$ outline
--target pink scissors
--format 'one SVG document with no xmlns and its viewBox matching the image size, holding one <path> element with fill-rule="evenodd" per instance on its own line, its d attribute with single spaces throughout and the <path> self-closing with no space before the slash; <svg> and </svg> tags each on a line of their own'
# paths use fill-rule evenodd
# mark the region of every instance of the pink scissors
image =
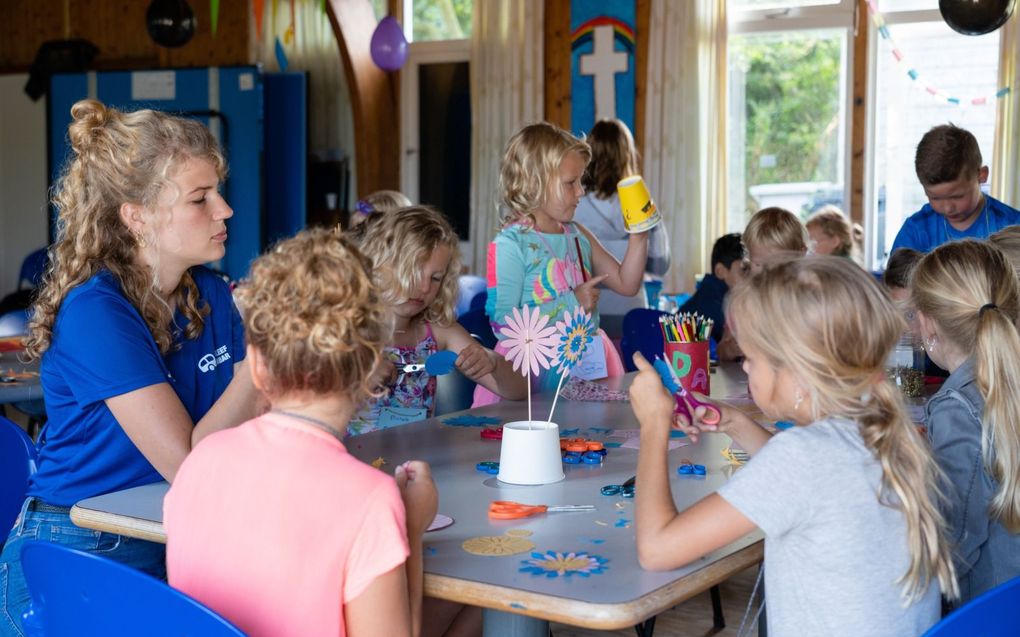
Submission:
<svg viewBox="0 0 1020 637">
<path fill-rule="evenodd" d="M 676 402 L 675 413 L 683 414 L 692 422 L 695 409 L 699 407 L 704 407 L 706 411 L 701 420 L 705 423 L 711 425 L 718 424 L 721 420 L 721 412 L 716 406 L 698 400 L 685 389 L 679 382 L 672 367 L 665 360 L 657 359 L 652 363 L 659 374 L 664 386 L 674 395 Z"/>
</svg>

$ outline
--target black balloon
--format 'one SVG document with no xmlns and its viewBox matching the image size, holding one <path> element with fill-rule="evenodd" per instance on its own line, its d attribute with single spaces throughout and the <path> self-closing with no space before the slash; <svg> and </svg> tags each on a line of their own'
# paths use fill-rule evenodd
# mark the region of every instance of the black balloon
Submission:
<svg viewBox="0 0 1020 637">
<path fill-rule="evenodd" d="M 172 48 L 179 47 L 187 43 L 194 35 L 197 25 L 197 20 L 191 8 L 185 0 L 153 0 L 147 9 L 146 18 L 148 31 L 153 41 L 162 46 Z"/>
<path fill-rule="evenodd" d="M 1016 0 L 939 0 L 939 8 L 945 22 L 954 30 L 965 35 L 981 35 L 989 33 L 1001 27 L 1010 16 L 1014 8 Z"/>
</svg>

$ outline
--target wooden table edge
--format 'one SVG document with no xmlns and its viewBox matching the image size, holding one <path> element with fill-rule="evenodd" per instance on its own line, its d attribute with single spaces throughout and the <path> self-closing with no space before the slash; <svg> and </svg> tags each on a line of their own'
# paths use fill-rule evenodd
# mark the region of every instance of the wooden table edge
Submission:
<svg viewBox="0 0 1020 637">
<path fill-rule="evenodd" d="M 601 630 L 615 630 L 631 627 L 674 606 L 726 580 L 741 570 L 762 562 L 764 555 L 764 541 L 760 540 L 752 544 L 635 600 L 623 603 L 603 604 L 573 600 L 542 593 L 484 583 L 474 583 L 443 575 L 425 574 L 424 593 L 429 596 L 585 628 Z"/>
<path fill-rule="evenodd" d="M 154 521 L 120 515 L 112 516 L 108 513 L 93 510 L 75 505 L 71 508 L 70 515 L 72 522 L 81 527 L 117 534 L 164 544 L 166 543 L 166 534 L 162 524 Z M 115 517 L 116 521 L 110 519 Z"/>
</svg>

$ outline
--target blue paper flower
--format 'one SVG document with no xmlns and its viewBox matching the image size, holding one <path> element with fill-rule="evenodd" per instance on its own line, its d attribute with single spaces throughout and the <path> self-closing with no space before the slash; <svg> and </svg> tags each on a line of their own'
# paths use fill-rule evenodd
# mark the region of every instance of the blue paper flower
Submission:
<svg viewBox="0 0 1020 637">
<path fill-rule="evenodd" d="M 490 417 L 470 415 L 463 415 L 449 418 L 442 421 L 445 425 L 466 427 L 475 426 L 479 426 L 502 423 L 501 419 L 494 417 Z"/>
<path fill-rule="evenodd" d="M 591 320 L 591 316 L 578 306 L 572 316 L 569 312 L 564 312 L 564 320 L 556 322 L 556 329 L 559 335 L 559 342 L 556 349 L 558 369 L 561 373 L 572 368 L 579 363 L 588 344 L 592 341 L 595 328 Z"/>
<path fill-rule="evenodd" d="M 549 578 L 564 576 L 579 575 L 583 577 L 588 577 L 592 574 L 601 574 L 607 569 L 606 564 L 608 560 L 599 556 L 589 554 L 585 552 L 562 552 L 548 551 L 544 553 L 532 552 L 531 559 L 522 561 L 523 566 L 518 571 L 538 575 L 543 575 Z"/>
</svg>

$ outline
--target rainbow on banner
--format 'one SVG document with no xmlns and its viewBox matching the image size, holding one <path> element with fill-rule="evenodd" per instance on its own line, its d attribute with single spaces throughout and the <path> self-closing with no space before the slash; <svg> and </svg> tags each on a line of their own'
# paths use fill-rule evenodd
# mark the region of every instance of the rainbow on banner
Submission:
<svg viewBox="0 0 1020 637">
<path fill-rule="evenodd" d="M 634 30 L 627 24 L 621 20 L 608 16 L 599 16 L 583 23 L 572 32 L 570 37 L 572 50 L 592 40 L 595 27 L 602 26 L 612 26 L 614 31 L 614 39 L 618 42 L 630 53 L 634 53 L 635 47 L 635 37 Z"/>
<path fill-rule="evenodd" d="M 1011 88 L 1007 86 L 1001 88 L 991 96 L 981 96 L 968 99 L 963 99 L 950 95 L 929 83 L 906 61 L 904 53 L 892 36 L 884 17 L 877 7 L 877 0 L 867 0 L 867 5 L 874 24 L 881 38 L 889 44 L 892 55 L 900 67 L 904 69 L 909 78 L 921 88 L 938 100 L 958 106 L 978 106 L 987 104 L 991 101 L 1003 98 L 1011 92 Z"/>
</svg>

